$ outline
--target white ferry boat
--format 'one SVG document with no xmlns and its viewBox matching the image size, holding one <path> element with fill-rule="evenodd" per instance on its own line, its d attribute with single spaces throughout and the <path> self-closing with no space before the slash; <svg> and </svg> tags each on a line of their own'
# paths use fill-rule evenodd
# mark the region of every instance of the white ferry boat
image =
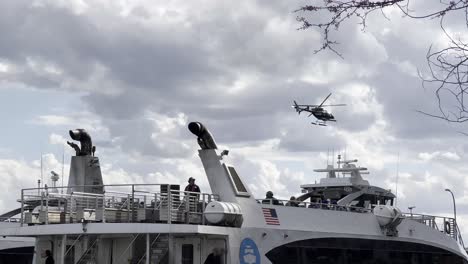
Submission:
<svg viewBox="0 0 468 264">
<path fill-rule="evenodd" d="M 179 185 L 167 183 L 161 184 L 147 184 L 103 185 L 98 156 L 95 157 L 90 135 L 83 130 L 70 131 L 70 136 L 81 143 L 81 147 L 70 142 L 77 155 L 72 157 L 68 187 L 62 188 L 39 188 L 23 189 L 19 198 L 21 203 L 20 220 L 17 226 L 0 229 L 0 235 L 8 237 L 35 237 L 34 264 L 45 263 L 43 252 L 49 249 L 57 264 L 97 264 L 152 263 L 201 264 L 205 263 L 242 264 L 336 263 L 343 264 L 384 263 L 433 264 L 467 264 L 468 259 L 455 218 L 403 213 L 392 205 L 396 196 L 389 191 L 369 184 L 360 174 L 367 169 L 356 166 L 356 160 L 339 160 L 337 168 L 331 166 L 318 172 L 326 172 L 327 176 L 317 183 L 301 185 L 303 195 L 294 200 L 256 199 L 234 167 L 224 160 L 229 151 L 219 150 L 209 131 L 201 123 L 191 122 L 188 129 L 196 136 L 200 146 L 199 155 L 213 193 L 182 192 Z"/>
</svg>

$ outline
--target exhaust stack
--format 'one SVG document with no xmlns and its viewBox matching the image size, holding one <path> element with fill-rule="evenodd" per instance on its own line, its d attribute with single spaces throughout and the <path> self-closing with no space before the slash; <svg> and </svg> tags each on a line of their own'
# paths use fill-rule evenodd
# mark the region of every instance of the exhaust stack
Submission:
<svg viewBox="0 0 468 264">
<path fill-rule="evenodd" d="M 94 156 L 95 148 L 92 144 L 92 140 L 89 134 L 83 129 L 69 130 L 69 134 L 72 139 L 80 142 L 80 146 L 72 142 L 66 142 L 76 151 L 76 155 L 71 157 L 70 171 L 68 185 L 68 193 L 77 192 L 97 193 L 101 195 L 104 191 L 102 176 L 100 167 L 99 158 Z"/>
<path fill-rule="evenodd" d="M 68 142 L 67 143 L 75 149 L 77 157 L 78 156 L 85 156 L 92 155 L 94 151 L 93 150 L 92 141 L 90 135 L 83 129 L 74 129 L 76 130 L 71 130 L 70 129 L 69 134 L 72 139 L 80 142 L 80 148 L 77 148 L 77 145 L 74 145 L 74 143 Z"/>
<path fill-rule="evenodd" d="M 204 125 L 199 122 L 193 122 L 189 123 L 188 128 L 192 133 L 198 137 L 197 139 L 198 143 L 202 149 L 217 149 L 217 146 L 215 141 L 212 135 Z"/>
</svg>

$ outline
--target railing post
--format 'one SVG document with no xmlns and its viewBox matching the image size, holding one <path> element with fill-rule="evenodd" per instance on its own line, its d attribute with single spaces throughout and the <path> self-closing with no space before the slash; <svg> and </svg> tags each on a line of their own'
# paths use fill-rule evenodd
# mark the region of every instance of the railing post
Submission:
<svg viewBox="0 0 468 264">
<path fill-rule="evenodd" d="M 134 222 L 134 209 L 135 205 L 134 207 L 135 199 L 135 191 L 134 184 L 132 184 L 132 196 L 131 203 L 132 201 L 131 206 L 131 222 Z"/>
<path fill-rule="evenodd" d="M 102 222 L 105 223 L 106 223 L 106 218 L 105 214 L 106 210 L 106 201 L 105 192 L 102 197 Z"/>
<path fill-rule="evenodd" d="M 170 224 L 172 221 L 172 198 L 171 194 L 170 185 L 168 185 L 168 196 L 167 201 L 168 199 L 167 203 L 168 211 L 168 223 Z"/>
<path fill-rule="evenodd" d="M 24 191 L 22 188 L 21 193 L 21 208 L 20 223 L 21 227 L 23 226 L 24 216 Z"/>
<path fill-rule="evenodd" d="M 457 224 L 455 218 L 453 221 L 453 237 L 454 237 L 456 241 L 458 241 L 458 237 Z"/>
<path fill-rule="evenodd" d="M 50 224 L 49 223 L 49 214 L 48 216 L 49 210 L 48 211 L 49 207 L 48 209 L 49 203 L 49 197 L 47 193 L 46 200 L 46 225 Z"/>
<path fill-rule="evenodd" d="M 131 211 L 130 206 L 130 196 L 128 193 L 127 198 L 127 221 L 130 222 L 130 209 Z"/>
<path fill-rule="evenodd" d="M 157 199 L 157 193 L 154 194 L 154 199 L 153 210 L 152 214 L 153 218 L 152 216 L 152 221 L 160 220 L 160 214 L 161 216 L 160 212 L 158 217 L 156 217 L 156 213 Z"/>
<path fill-rule="evenodd" d="M 65 252 L 67 245 L 67 235 L 65 234 L 66 235 L 62 235 L 62 238 L 60 252 L 60 257 L 59 255 L 60 262 L 58 263 L 64 264 L 65 262 Z"/>
<path fill-rule="evenodd" d="M 146 264 L 150 264 L 150 249 L 151 251 L 150 246 L 150 235 L 148 232 L 146 235 Z"/>
<path fill-rule="evenodd" d="M 203 198 L 201 212 L 202 221 L 202 225 L 205 225 L 205 222 L 204 211 L 206 207 L 205 196 L 205 194 L 203 194 Z M 207 196 L 210 197 L 210 195 Z"/>
<path fill-rule="evenodd" d="M 189 194 L 188 196 L 186 192 L 184 192 L 184 196 L 183 200 L 185 201 L 184 204 L 185 205 L 184 214 L 186 218 L 185 221 L 185 223 L 189 223 L 189 220 L 191 212 L 191 203 L 192 203 L 190 198 L 191 198 Z"/>
</svg>

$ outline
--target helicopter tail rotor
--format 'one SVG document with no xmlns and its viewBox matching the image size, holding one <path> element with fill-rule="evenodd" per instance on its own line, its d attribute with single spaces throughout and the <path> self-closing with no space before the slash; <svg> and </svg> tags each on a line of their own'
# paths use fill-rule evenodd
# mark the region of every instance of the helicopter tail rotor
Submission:
<svg viewBox="0 0 468 264">
<path fill-rule="evenodd" d="M 298 114 L 299 116 L 302 111 L 303 111 L 299 106 L 295 100 L 293 101 L 294 103 L 294 105 L 292 106 L 296 111 Z"/>
</svg>

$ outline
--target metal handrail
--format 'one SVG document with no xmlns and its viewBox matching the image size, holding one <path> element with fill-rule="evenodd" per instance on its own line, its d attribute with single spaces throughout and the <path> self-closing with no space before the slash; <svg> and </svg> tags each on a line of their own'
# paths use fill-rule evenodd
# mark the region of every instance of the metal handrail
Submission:
<svg viewBox="0 0 468 264">
<path fill-rule="evenodd" d="M 460 230 L 458 226 L 458 224 L 456 224 L 456 227 L 458 235 L 458 240 L 462 246 L 464 249 L 465 247 L 465 246 Z"/>
<path fill-rule="evenodd" d="M 154 244 L 158 239 L 160 237 L 161 233 L 158 233 L 156 237 L 150 245 L 150 248 L 151 250 Z M 147 252 L 146 251 L 144 255 L 143 253 L 143 255 L 137 263 L 138 264 L 146 257 Z"/>
<path fill-rule="evenodd" d="M 97 242 L 98 240 L 98 238 L 96 238 L 93 242 L 86 250 L 81 256 L 79 260 L 75 263 L 79 264 L 83 259 L 83 257 L 87 256 L 86 255 Z"/>
<path fill-rule="evenodd" d="M 443 232 L 464 246 L 464 242 L 463 242 L 459 228 L 454 218 L 450 217 L 446 217 L 430 215 L 410 213 L 404 213 L 403 216 L 408 219 L 424 224 L 436 230 Z M 448 232 L 445 227 L 446 223 L 450 224 L 450 229 Z M 442 223 L 443 228 L 439 228 L 438 221 L 440 225 Z"/>
<path fill-rule="evenodd" d="M 366 208 L 351 206 L 342 206 L 334 204 L 328 203 L 318 203 L 308 202 L 293 200 L 271 199 L 265 198 L 267 199 L 257 199 L 257 202 L 263 205 L 282 206 L 291 207 L 308 208 L 341 211 L 341 210 L 362 213 L 370 213 L 375 205 L 370 205 L 370 208 Z M 417 221 L 430 227 L 436 230 L 443 231 L 447 231 L 444 229 L 440 230 L 439 225 L 441 220 L 444 226 L 447 221 L 451 225 L 453 225 L 453 227 L 447 235 L 460 242 L 460 244 L 464 245 L 459 236 L 460 232 L 459 228 L 454 218 L 412 213 L 408 214 L 403 212 L 402 217 L 416 221 Z M 439 224 L 436 222 L 439 221 Z"/>
<path fill-rule="evenodd" d="M 128 204 L 130 199 L 127 198 L 120 206 L 121 207 L 117 209 L 122 210 L 124 207 L 128 207 Z"/>
<path fill-rule="evenodd" d="M 370 208 L 359 207 L 353 206 L 346 206 L 329 203 L 322 203 L 308 202 L 293 200 L 289 200 L 275 199 L 280 204 L 274 204 L 275 200 L 271 199 L 255 199 L 259 204 L 266 205 L 293 207 L 301 208 L 314 209 L 334 210 L 337 211 L 348 211 L 360 213 L 368 213 L 372 211 Z M 296 206 L 290 205 L 292 203 L 298 204 Z M 265 203 L 266 200 L 269 203 Z"/>
<path fill-rule="evenodd" d="M 79 240 L 82 236 L 82 234 L 80 234 L 77 238 L 67 250 L 64 254 L 64 256 L 68 256 L 67 255 L 69 252 Z"/>
<path fill-rule="evenodd" d="M 162 186 L 162 184 L 116 184 L 118 185 L 103 185 L 108 189 L 103 193 L 70 192 L 58 193 L 47 193 L 41 190 L 45 188 L 30 188 L 22 190 L 21 224 L 49 224 L 49 219 L 51 224 L 68 223 L 78 221 L 77 217 L 83 217 L 87 220 L 92 221 L 102 221 L 131 222 L 143 220 L 154 219 L 151 221 L 166 221 L 170 224 L 171 218 L 167 219 L 157 218 L 156 210 L 165 210 L 167 205 L 169 211 L 180 211 L 186 213 L 198 212 L 201 208 L 192 206 L 184 208 L 186 201 L 180 198 L 192 196 L 199 197 L 197 201 L 201 201 L 205 205 L 213 200 L 219 200 L 219 196 L 214 194 L 190 192 L 175 190 L 168 188 L 165 192 L 163 188 L 155 192 L 145 187 Z M 39 217 L 34 218 L 24 217 L 26 213 L 37 215 L 43 211 L 45 218 Z M 152 216 L 145 211 L 143 213 L 143 218 L 139 217 L 141 208 L 153 210 Z M 200 219 L 196 220 L 204 225 L 204 219 Z M 115 213 L 107 209 L 111 208 L 117 210 Z M 78 216 L 77 213 L 85 213 L 85 216 Z M 110 187 L 116 186 L 116 190 Z M 141 186 L 136 189 L 135 186 Z"/>
<path fill-rule="evenodd" d="M 117 263 L 120 263 L 122 259 L 121 259 L 123 255 L 127 252 L 132 245 L 139 236 L 141 234 L 137 234 L 134 238 L 129 244 L 128 246 L 123 252 L 116 260 L 117 260 Z"/>
<path fill-rule="evenodd" d="M 19 222 L 21 221 L 21 217 L 0 217 L 0 222 L 15 222 L 13 223 Z"/>
</svg>

